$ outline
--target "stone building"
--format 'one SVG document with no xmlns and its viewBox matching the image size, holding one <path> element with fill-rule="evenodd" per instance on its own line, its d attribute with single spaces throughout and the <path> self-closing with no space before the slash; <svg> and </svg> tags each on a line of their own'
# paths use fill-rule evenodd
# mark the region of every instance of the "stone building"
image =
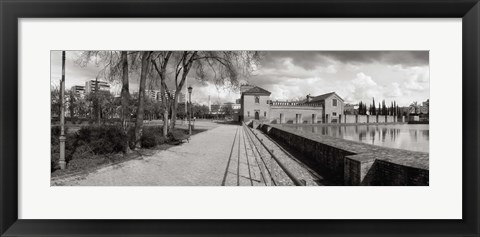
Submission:
<svg viewBox="0 0 480 237">
<path fill-rule="evenodd" d="M 269 120 L 270 110 L 270 92 L 262 88 L 254 86 L 246 85 L 241 87 L 241 96 L 240 100 L 241 108 L 239 118 L 239 120 L 244 121 L 256 120 L 267 121 Z"/>
<path fill-rule="evenodd" d="M 334 92 L 329 93 L 313 97 L 307 94 L 306 104 L 321 104 L 324 110 L 322 116 L 323 120 L 327 123 L 340 123 L 340 118 L 344 113 L 344 100 L 338 95 Z"/>
<path fill-rule="evenodd" d="M 271 93 L 263 88 L 249 85 L 241 86 L 241 96 L 240 101 L 241 107 L 239 120 L 247 122 L 251 120 L 258 120 L 271 123 L 291 123 L 295 124 L 300 123 L 340 123 L 344 108 L 344 100 L 334 92 L 329 93 L 317 96 L 313 96 L 307 95 L 306 100 L 294 102 L 278 101 L 271 101 L 270 98 Z"/>
<path fill-rule="evenodd" d="M 281 124 L 288 123 L 286 124 L 313 123 L 323 123 L 323 106 L 319 103 L 292 102 L 278 101 L 272 101 L 271 103 L 270 122 L 276 124 Z"/>
</svg>

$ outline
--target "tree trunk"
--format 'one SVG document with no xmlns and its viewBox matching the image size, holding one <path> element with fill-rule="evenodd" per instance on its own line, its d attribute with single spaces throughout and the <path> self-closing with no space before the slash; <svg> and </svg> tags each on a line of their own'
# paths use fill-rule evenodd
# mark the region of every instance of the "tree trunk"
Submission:
<svg viewBox="0 0 480 237">
<path fill-rule="evenodd" d="M 143 130 L 144 109 L 145 101 L 145 94 L 146 78 L 149 70 L 150 64 L 150 57 L 152 52 L 151 51 L 147 51 L 142 53 L 141 66 L 141 72 L 139 86 L 139 99 L 135 129 L 135 141 L 136 147 L 140 147 L 140 140 Z"/>
<path fill-rule="evenodd" d="M 161 87 L 162 99 L 162 105 L 164 110 L 163 113 L 163 135 L 165 138 L 167 137 L 169 124 L 168 123 L 168 116 L 169 116 L 167 103 L 165 94 L 165 90 L 163 86 Z"/>
<path fill-rule="evenodd" d="M 193 60 L 197 52 L 194 52 L 191 57 L 188 60 L 188 62 L 186 57 L 183 58 L 183 63 L 182 76 L 179 84 L 175 83 L 176 85 L 176 89 L 175 94 L 173 100 L 172 118 L 171 127 L 170 125 L 172 132 L 175 126 L 176 118 L 178 103 L 178 98 L 181 91 L 185 83 L 187 76 L 192 65 Z"/>
<path fill-rule="evenodd" d="M 70 91 L 70 104 L 69 102 L 70 115 L 71 121 L 73 121 L 74 115 L 74 110 L 75 110 L 74 106 L 75 102 L 74 91 Z"/>
<path fill-rule="evenodd" d="M 171 119 L 170 130 L 173 131 L 175 127 L 176 121 L 177 109 L 178 105 L 177 100 L 178 102 L 179 91 L 177 87 L 177 91 L 176 89 L 175 94 L 173 99 L 173 103 Z"/>
<path fill-rule="evenodd" d="M 96 109 L 95 113 L 96 119 L 96 124 L 99 125 L 100 125 L 101 114 L 100 116 L 101 111 L 99 97 L 99 90 L 98 81 L 98 77 L 96 77 L 95 82 L 95 97 Z"/>
<path fill-rule="evenodd" d="M 125 135 L 125 148 L 124 153 L 127 153 L 126 154 L 131 152 L 129 145 L 128 131 L 130 119 L 130 113 L 128 108 L 129 104 L 130 97 L 129 90 L 129 85 L 128 64 L 127 51 L 122 51 L 121 53 L 122 67 L 122 88 L 121 93 L 122 119 L 122 123 L 123 131 Z"/>
</svg>

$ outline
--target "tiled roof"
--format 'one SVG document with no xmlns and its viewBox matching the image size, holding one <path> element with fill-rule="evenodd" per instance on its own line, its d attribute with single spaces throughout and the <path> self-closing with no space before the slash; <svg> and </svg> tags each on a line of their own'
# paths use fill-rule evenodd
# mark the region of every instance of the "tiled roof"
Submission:
<svg viewBox="0 0 480 237">
<path fill-rule="evenodd" d="M 262 88 L 256 86 L 242 93 L 245 94 L 264 94 L 269 95 L 272 93 Z"/>
<path fill-rule="evenodd" d="M 322 101 L 334 94 L 336 94 L 335 92 L 332 92 L 324 94 L 318 96 L 312 97 L 312 99 L 309 103 Z M 343 102 L 343 100 L 340 96 L 336 95 L 342 100 Z"/>
</svg>

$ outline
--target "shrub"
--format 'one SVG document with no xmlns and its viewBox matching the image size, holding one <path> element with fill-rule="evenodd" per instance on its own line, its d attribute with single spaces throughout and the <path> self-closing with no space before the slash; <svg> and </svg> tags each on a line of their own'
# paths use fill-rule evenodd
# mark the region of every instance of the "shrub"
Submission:
<svg viewBox="0 0 480 237">
<path fill-rule="evenodd" d="M 124 151 L 125 147 L 125 142 L 126 137 L 121 126 L 110 125 L 106 126 L 86 126 L 81 128 L 77 133 L 77 138 L 78 146 L 85 145 L 89 147 L 94 154 L 105 154 L 116 153 Z"/>
<path fill-rule="evenodd" d="M 72 155 L 72 160 L 81 159 L 86 159 L 90 158 L 95 155 L 92 151 L 88 145 L 81 145 L 77 147 L 76 147 L 75 151 Z"/>
<path fill-rule="evenodd" d="M 61 130 L 61 126 L 55 125 L 57 126 L 51 126 L 51 138 L 54 139 L 54 138 L 59 139 L 60 134 Z M 68 127 L 67 128 L 66 126 L 64 131 L 66 135 L 68 132 Z"/>
<path fill-rule="evenodd" d="M 135 128 L 134 126 L 130 126 L 128 132 L 129 145 L 131 149 L 134 149 L 135 147 Z"/>
<path fill-rule="evenodd" d="M 65 151 L 66 160 L 70 169 L 74 169 L 99 164 L 105 161 L 105 156 L 101 155 L 123 152 L 126 146 L 125 139 L 128 139 L 131 149 L 135 146 L 134 126 L 130 127 L 126 136 L 121 126 L 115 125 L 107 125 L 97 126 L 83 126 L 75 133 L 66 134 Z M 140 140 L 142 148 L 150 148 L 165 143 L 166 140 L 163 136 L 163 126 L 145 126 Z M 59 153 L 60 151 L 59 144 L 60 126 L 51 126 L 51 172 L 59 169 Z M 175 130 L 174 133 L 178 137 L 185 132 Z"/>
<path fill-rule="evenodd" d="M 141 146 L 144 148 L 150 148 L 162 144 L 166 142 L 166 140 L 163 136 L 163 127 L 161 126 L 145 126 L 143 130 L 140 142 L 141 142 Z"/>
<path fill-rule="evenodd" d="M 59 153 L 51 153 L 51 172 L 55 172 L 53 171 L 60 169 L 59 164 Z"/>
<path fill-rule="evenodd" d="M 177 139 L 179 139 L 183 137 L 187 134 L 188 134 L 188 131 L 186 130 L 180 129 L 176 129 L 171 132 L 169 132 L 169 133 L 167 137 L 168 137 L 169 141 L 173 141 Z"/>
</svg>

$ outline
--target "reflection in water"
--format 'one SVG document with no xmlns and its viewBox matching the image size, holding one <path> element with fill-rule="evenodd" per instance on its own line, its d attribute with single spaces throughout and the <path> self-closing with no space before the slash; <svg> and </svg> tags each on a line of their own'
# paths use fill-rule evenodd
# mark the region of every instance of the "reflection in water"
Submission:
<svg viewBox="0 0 480 237">
<path fill-rule="evenodd" d="M 393 125 L 369 125 L 347 126 L 296 126 L 297 131 L 298 130 L 306 131 L 323 135 L 338 137 L 349 140 L 358 141 L 369 144 L 415 151 L 429 152 L 429 125 L 423 125 L 395 124 Z"/>
</svg>

